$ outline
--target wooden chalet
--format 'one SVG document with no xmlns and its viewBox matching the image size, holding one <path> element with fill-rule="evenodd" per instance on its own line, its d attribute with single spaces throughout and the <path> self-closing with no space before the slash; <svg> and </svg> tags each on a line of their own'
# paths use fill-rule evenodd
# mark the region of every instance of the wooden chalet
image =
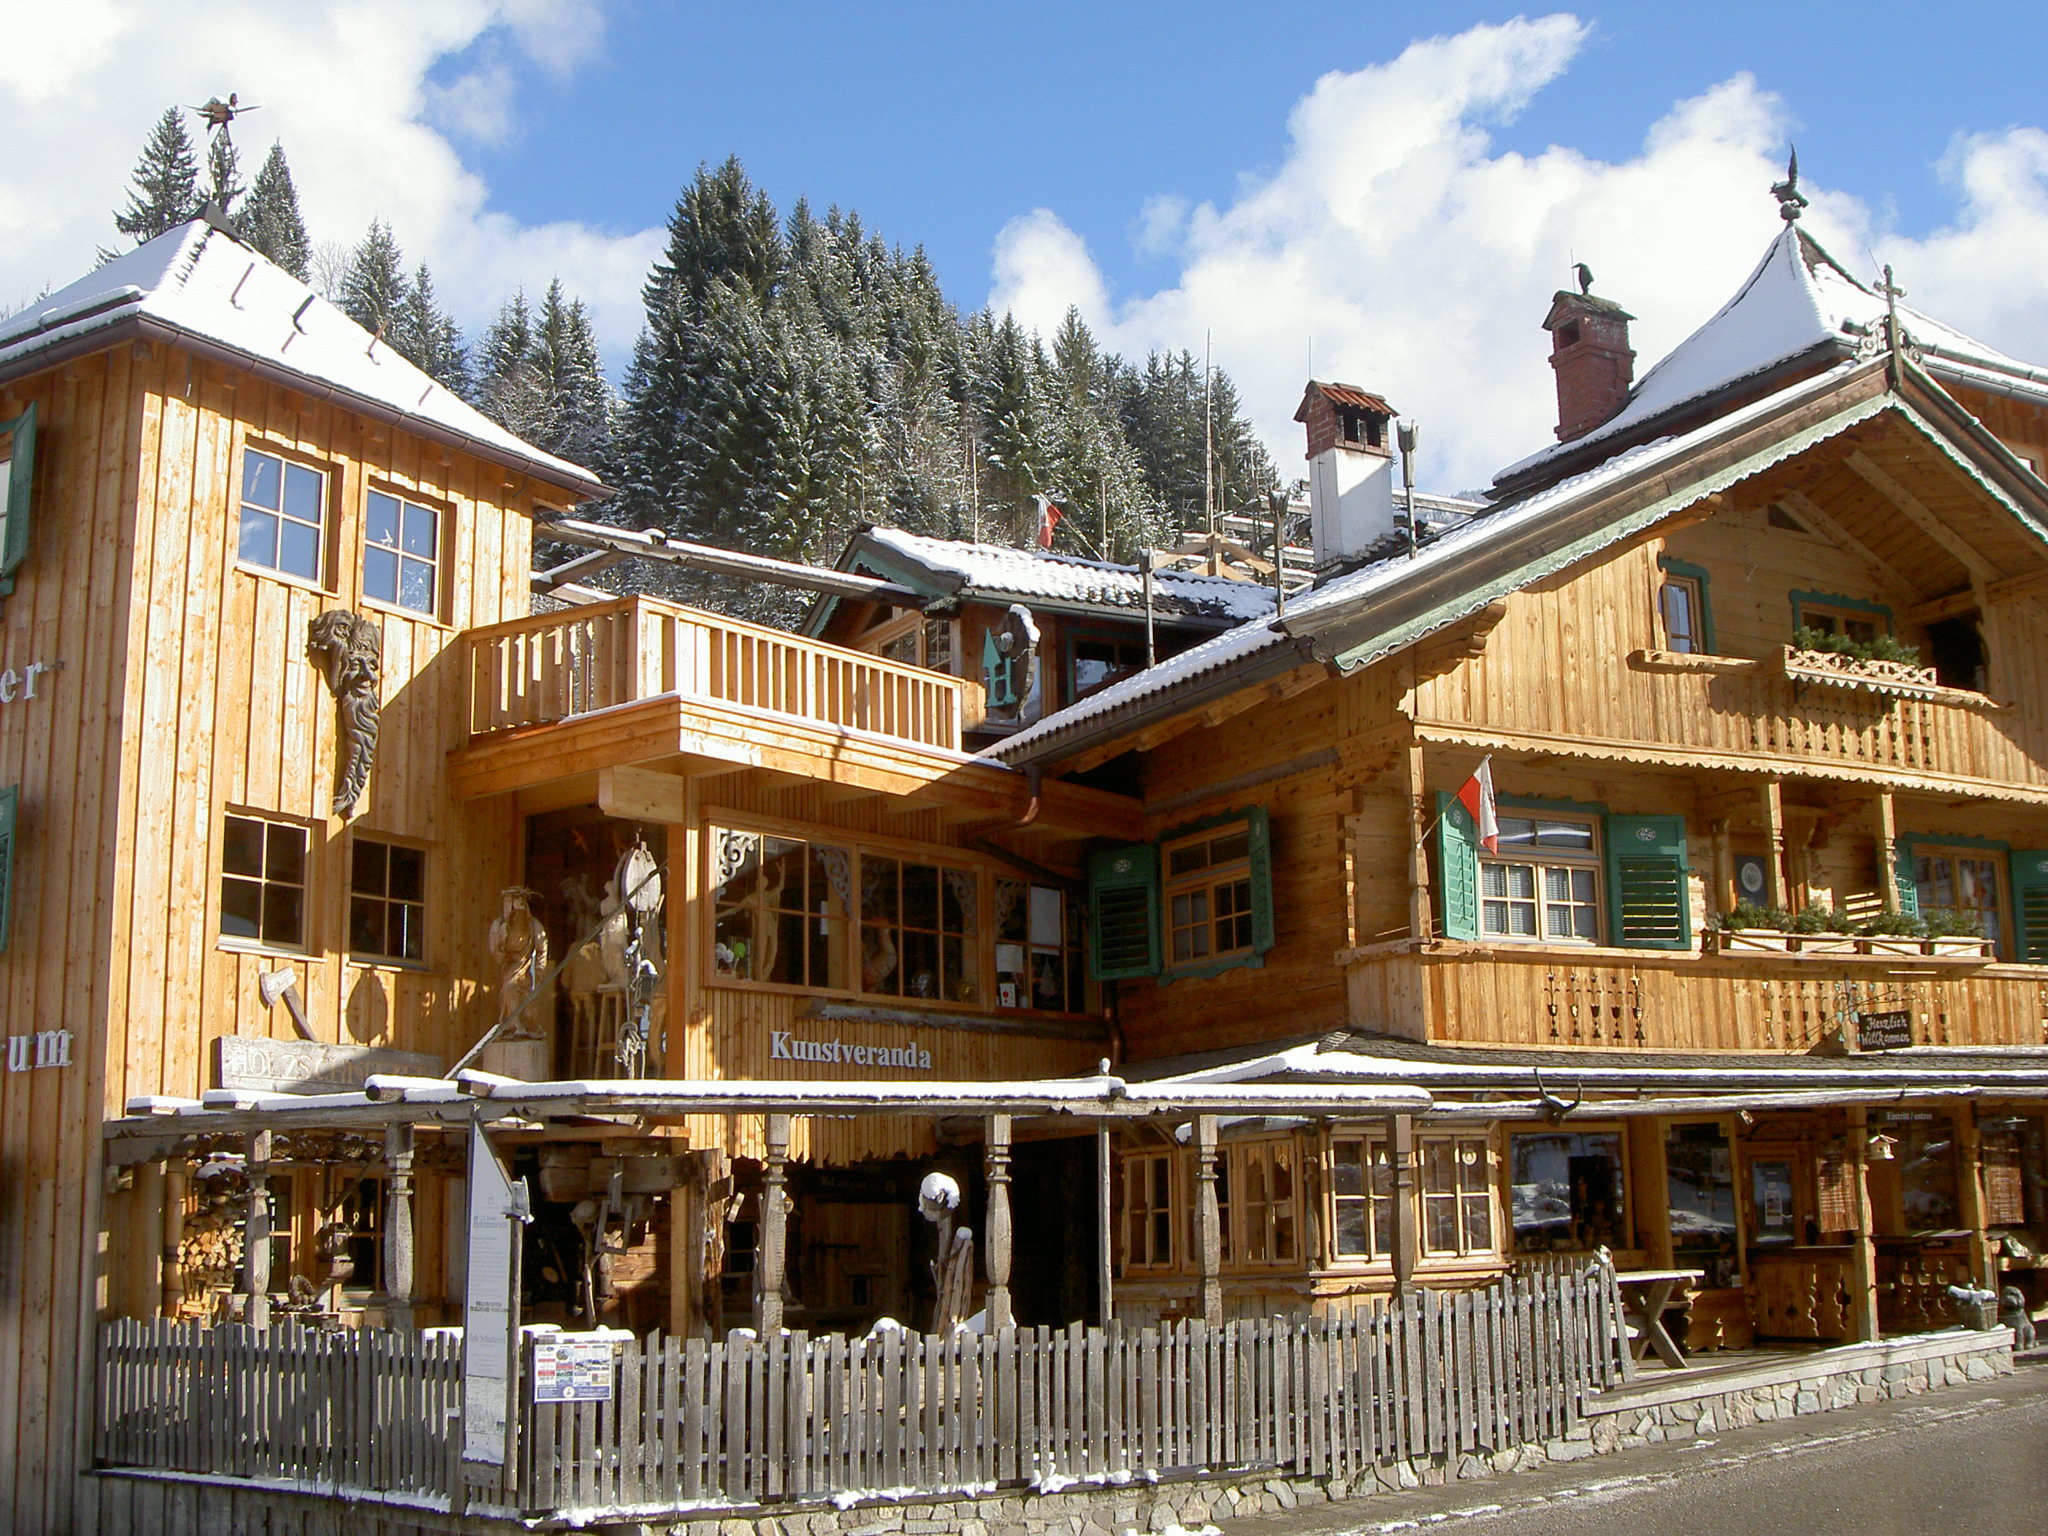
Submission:
<svg viewBox="0 0 2048 1536">
<path fill-rule="evenodd" d="M 1686 1335 L 1695 1347 L 1859 1338 L 1953 1325 L 1951 1286 L 2017 1287 L 2034 1310 L 2047 1304 L 2048 750 L 2041 698 L 2048 667 L 2048 393 L 2031 370 L 1856 281 L 1790 222 L 1733 300 L 1633 385 L 1625 310 L 1592 294 L 1559 294 L 1550 315 L 1561 441 L 1501 474 L 1488 510 L 1407 555 L 1386 489 L 1388 410 L 1367 391 L 1313 384 L 1304 404 L 1327 570 L 1340 571 L 1273 621 L 1230 631 L 1004 740 L 992 754 L 1055 780 L 1116 782 L 1144 799 L 1145 837 L 1091 856 L 1094 955 L 1131 1073 L 1155 1082 L 1400 1082 L 1429 1086 L 1437 1107 L 1413 1129 L 1257 1119 L 1226 1126 L 1220 1154 L 1138 1134 L 1123 1140 L 1118 1304 L 1165 1318 L 1200 1312 L 1202 1271 L 1220 1269 L 1229 1310 L 1341 1309 L 1407 1278 L 1457 1286 L 1533 1256 L 1607 1249 L 1627 1269 L 1687 1270 Z M 1212 1176 L 1225 1212 L 1219 1244 L 1199 1241 L 1189 1215 Z"/>
<path fill-rule="evenodd" d="M 1861 286 L 1790 225 L 1734 301 L 1638 384 L 1618 305 L 1561 294 L 1548 320 L 1567 432 L 1411 541 L 1380 395 L 1319 382 L 1305 393 L 1319 584 L 1277 607 L 1263 585 L 864 530 L 834 572 L 758 571 L 828 593 L 797 635 L 578 582 L 626 556 L 712 558 L 574 519 L 605 487 L 490 424 L 223 229 L 195 221 L 0 323 L 0 997 L 9 1036 L 0 1132 L 0 1532 L 174 1529 L 287 1492 L 374 1502 L 391 1533 L 918 1487 L 1226 1465 L 1332 1469 L 1558 1437 L 1627 1366 L 1614 1272 L 1686 1271 L 1687 1342 L 1852 1338 L 1946 1326 L 1951 1280 L 2043 1287 L 2048 1076 L 2048 667 L 2048 389 L 2032 371 Z M 622 1397 L 600 1422 L 540 1398 L 594 1348 Z M 1464 1381 L 1462 1406 L 1385 1408 L 1375 1381 Z M 537 518 L 592 551 L 549 573 L 530 569 Z M 1514 1359 L 1478 1396 L 1464 1364 Z"/>
</svg>

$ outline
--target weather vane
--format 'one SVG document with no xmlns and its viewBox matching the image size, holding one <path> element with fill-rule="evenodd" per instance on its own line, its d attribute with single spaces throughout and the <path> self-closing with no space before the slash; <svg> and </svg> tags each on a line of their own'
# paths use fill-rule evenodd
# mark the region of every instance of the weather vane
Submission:
<svg viewBox="0 0 2048 1536">
<path fill-rule="evenodd" d="M 1802 210 L 1809 206 L 1809 201 L 1798 189 L 1798 165 L 1795 145 L 1791 147 L 1786 180 L 1772 185 L 1771 193 L 1778 200 L 1781 217 L 1788 224 L 1796 222 L 1800 218 Z"/>
<path fill-rule="evenodd" d="M 207 125 L 209 134 L 227 129 L 236 118 L 250 111 L 261 110 L 257 105 L 240 105 L 237 93 L 232 92 L 224 102 L 217 96 L 212 97 L 203 105 L 189 108 L 201 117 Z"/>
</svg>

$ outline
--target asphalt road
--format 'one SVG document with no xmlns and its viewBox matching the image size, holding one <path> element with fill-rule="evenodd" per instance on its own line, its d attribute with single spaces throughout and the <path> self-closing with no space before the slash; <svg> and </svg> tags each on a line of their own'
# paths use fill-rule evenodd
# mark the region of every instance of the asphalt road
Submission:
<svg viewBox="0 0 2048 1536">
<path fill-rule="evenodd" d="M 1454 1530 L 1473 1536 L 1866 1536 L 2039 1535 L 2048 1531 L 2048 1364 L 2034 1362 L 2006 1378 L 1866 1407 L 1735 1430 L 1681 1445 L 1653 1446 L 1524 1474 L 1227 1522 L 1228 1536 L 1378 1536 L 1384 1532 Z"/>
</svg>

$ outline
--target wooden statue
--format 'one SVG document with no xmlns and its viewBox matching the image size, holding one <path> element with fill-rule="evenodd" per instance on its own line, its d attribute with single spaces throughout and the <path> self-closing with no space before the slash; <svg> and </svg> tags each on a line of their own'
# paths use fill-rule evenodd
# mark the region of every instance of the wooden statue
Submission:
<svg viewBox="0 0 2048 1536">
<path fill-rule="evenodd" d="M 489 949 L 501 968 L 499 1023 L 511 1022 L 534 991 L 549 965 L 549 948 L 546 930 L 527 904 L 536 893 L 522 886 L 503 890 L 501 915 L 493 922 L 488 935 Z M 531 1010 L 505 1031 L 503 1038 L 534 1040 L 545 1036 Z"/>
<path fill-rule="evenodd" d="M 931 1266 L 936 1291 L 932 1333 L 951 1335 L 967 1318 L 971 1295 L 975 1244 L 971 1229 L 956 1224 L 962 1198 L 958 1183 L 947 1174 L 936 1172 L 926 1175 L 919 1192 L 919 1212 L 936 1227 L 937 1251 Z"/>
<path fill-rule="evenodd" d="M 379 727 L 381 648 L 381 628 L 371 618 L 341 608 L 320 613 L 309 622 L 307 656 L 320 668 L 337 703 L 341 749 L 331 810 L 344 820 L 354 812 L 365 789 L 373 763 Z"/>
</svg>

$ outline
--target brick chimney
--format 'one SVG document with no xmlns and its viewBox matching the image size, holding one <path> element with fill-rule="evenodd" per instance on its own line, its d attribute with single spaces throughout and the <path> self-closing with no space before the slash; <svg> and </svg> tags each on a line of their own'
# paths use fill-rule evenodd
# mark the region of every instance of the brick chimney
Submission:
<svg viewBox="0 0 2048 1536">
<path fill-rule="evenodd" d="M 1582 436 L 1611 419 L 1624 406 L 1633 382 L 1634 352 L 1630 349 L 1628 325 L 1634 317 L 1614 302 L 1583 292 L 1558 291 L 1543 325 L 1554 338 L 1550 362 L 1555 372 L 1558 407 L 1557 439 L 1567 442 Z"/>
<path fill-rule="evenodd" d="M 1392 475 L 1392 409 L 1383 398 L 1352 385 L 1310 381 L 1294 419 L 1305 426 L 1310 474 L 1312 540 L 1317 571 L 1356 562 L 1397 527 Z"/>
</svg>

